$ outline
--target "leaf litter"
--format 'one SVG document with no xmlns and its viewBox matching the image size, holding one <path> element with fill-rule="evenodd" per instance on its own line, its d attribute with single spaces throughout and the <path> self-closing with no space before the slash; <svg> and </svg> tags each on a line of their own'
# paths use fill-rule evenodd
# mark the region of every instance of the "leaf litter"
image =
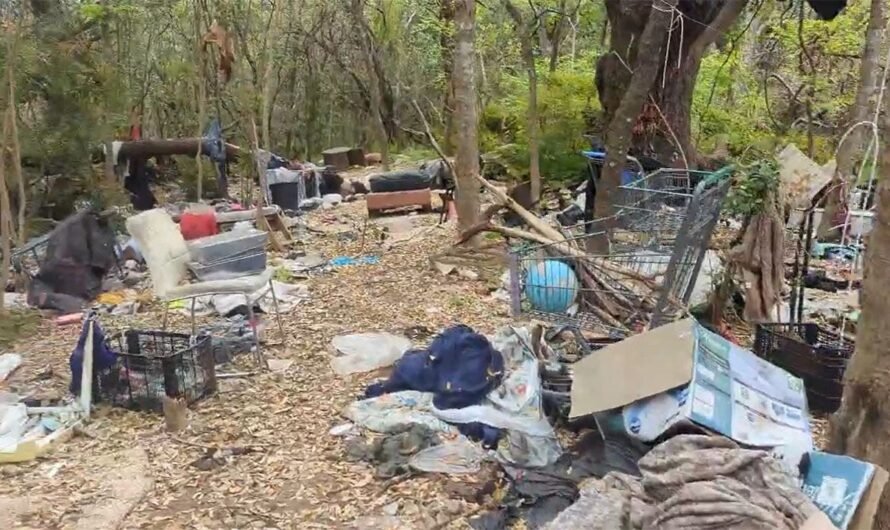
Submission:
<svg viewBox="0 0 890 530">
<path fill-rule="evenodd" d="M 377 255 L 380 263 L 339 267 L 309 274 L 305 282 L 311 296 L 282 316 L 285 334 L 283 345 L 271 315 L 267 319 L 265 356 L 282 361 L 285 368 L 248 377 L 220 379 L 218 393 L 194 405 L 188 412 L 189 428 L 172 436 L 164 430 L 163 416 L 98 406 L 87 429 L 42 460 L 0 467 L 0 506 L 15 526 L 44 529 L 75 527 L 90 507 L 106 495 L 100 457 L 138 447 L 147 453 L 147 473 L 155 481 L 149 493 L 135 503 L 120 528 L 466 528 L 466 518 L 478 512 L 484 499 L 455 495 L 455 490 L 481 490 L 491 473 L 463 477 L 423 474 L 378 481 L 371 466 L 346 461 L 343 438 L 328 433 L 344 421 L 340 413 L 379 372 L 338 378 L 330 368 L 330 342 L 336 335 L 375 331 L 406 333 L 418 341 L 428 340 L 433 332 L 455 323 L 463 323 L 490 334 L 509 321 L 507 304 L 487 296 L 503 270 L 483 271 L 478 281 L 456 275 L 444 276 L 430 266 L 430 258 L 452 246 L 454 226 L 437 226 L 438 215 L 411 215 L 412 235 L 391 241 L 384 226 L 368 219 L 362 201 L 306 215 L 309 230 L 296 249 L 331 257 Z M 64 397 L 69 382 L 68 357 L 79 332 L 79 326 L 56 326 L 44 319 L 37 333 L 11 350 L 23 354 L 24 364 L 7 380 L 5 390 L 38 397 Z M 154 303 L 134 316 L 101 316 L 101 323 L 110 332 L 126 329 L 158 329 L 162 307 Z M 241 355 L 224 372 L 254 372 L 248 356 Z M 171 313 L 170 330 L 189 330 L 188 318 Z"/>
</svg>

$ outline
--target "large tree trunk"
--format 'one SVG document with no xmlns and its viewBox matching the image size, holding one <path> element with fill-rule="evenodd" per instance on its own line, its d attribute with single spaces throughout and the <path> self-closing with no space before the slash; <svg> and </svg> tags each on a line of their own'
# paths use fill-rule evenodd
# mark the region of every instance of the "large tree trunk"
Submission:
<svg viewBox="0 0 890 530">
<path fill-rule="evenodd" d="M 475 73 L 475 0 L 455 0 L 455 20 L 456 28 L 453 77 L 454 100 L 455 104 L 454 117 L 456 127 L 461 132 L 457 144 L 455 173 L 457 189 L 456 194 L 456 205 L 459 219 L 458 228 L 461 233 L 476 224 L 479 212 L 479 189 L 476 179 L 479 172 L 478 124 L 476 104 Z"/>
<path fill-rule="evenodd" d="M 890 179 L 881 178 L 877 186 L 877 213 L 873 231 L 869 234 L 861 296 L 861 314 L 857 324 L 856 348 L 846 372 L 843 399 L 840 409 L 831 422 L 831 450 L 869 461 L 890 470 L 890 409 L 885 405 L 890 392 L 890 328 L 887 324 L 887 317 L 890 313 L 890 298 L 886 294 L 886 286 L 890 284 L 890 269 L 886 262 L 890 247 Z M 874 528 L 879 529 L 890 529 L 890 488 L 884 490 Z M 890 149 L 883 147 L 881 155 L 880 168 L 881 174 L 890 174 Z M 884 115 L 883 130 L 890 130 L 890 115 Z"/>
<path fill-rule="evenodd" d="M 871 99 L 875 94 L 881 72 L 879 63 L 886 21 L 886 0 L 872 0 L 869 19 L 860 70 L 860 79 L 854 104 L 850 113 L 851 125 L 871 119 L 872 110 Z M 846 194 L 855 182 L 854 168 L 858 153 L 864 146 L 864 133 L 867 129 L 858 126 L 839 147 L 837 155 L 837 164 L 826 199 L 825 208 L 817 233 L 820 240 L 837 239 L 841 231 L 836 222 L 838 215 L 846 201 Z"/>
<path fill-rule="evenodd" d="M 638 54 L 633 65 L 633 73 L 617 107 L 613 109 L 606 134 L 606 157 L 602 174 L 595 197 L 594 210 L 597 217 L 606 219 L 612 217 L 614 210 L 613 200 L 619 184 L 621 172 L 625 166 L 625 158 L 631 143 L 634 121 L 641 111 L 653 84 L 659 74 L 661 62 L 660 57 L 664 48 L 665 37 L 672 24 L 672 13 L 653 9 L 648 16 L 640 38 L 640 45 L 647 53 Z M 588 250 L 599 254 L 608 253 L 609 249 L 608 234 L 600 232 L 602 236 L 588 240 Z M 672 8 L 677 5 L 678 0 L 664 0 L 663 4 Z"/>
<path fill-rule="evenodd" d="M 692 164 L 698 159 L 691 141 L 690 118 L 693 92 L 704 53 L 738 18 L 749 0 L 681 0 L 676 3 L 677 9 L 685 15 L 683 25 L 676 21 L 681 17 L 668 12 L 667 8 L 658 3 L 660 13 L 667 16 L 674 29 L 664 31 L 659 49 L 660 71 L 647 96 L 651 99 L 645 106 L 641 115 L 632 116 L 634 133 L 631 144 L 638 152 L 653 155 L 666 163 L 677 165 L 685 158 Z M 608 21 L 611 26 L 611 51 L 599 59 L 596 70 L 596 83 L 604 113 L 604 123 L 610 123 L 627 91 L 631 75 L 629 68 L 636 61 L 642 40 L 641 36 L 649 18 L 652 2 L 648 0 L 606 0 Z M 664 44 L 669 38 L 669 50 L 665 58 Z M 654 54 L 653 49 L 644 47 L 645 55 Z"/>
</svg>

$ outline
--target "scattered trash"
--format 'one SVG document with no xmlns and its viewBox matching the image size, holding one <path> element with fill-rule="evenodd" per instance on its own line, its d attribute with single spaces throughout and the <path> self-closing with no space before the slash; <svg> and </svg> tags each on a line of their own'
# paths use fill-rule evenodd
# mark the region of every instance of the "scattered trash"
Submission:
<svg viewBox="0 0 890 530">
<path fill-rule="evenodd" d="M 803 454 L 813 449 L 804 385 L 800 379 L 707 330 L 692 319 L 685 319 L 612 344 L 574 364 L 571 417 L 576 417 L 621 408 L 623 428 L 630 436 L 643 441 L 653 441 L 682 424 L 694 423 L 750 446 L 772 448 L 794 466 Z"/>
<path fill-rule="evenodd" d="M 267 359 L 267 362 L 269 370 L 274 373 L 284 373 L 294 365 L 294 360 Z"/>
<path fill-rule="evenodd" d="M 212 350 L 215 364 L 220 365 L 232 362 L 238 355 L 251 352 L 255 345 L 253 328 L 243 315 L 237 315 L 221 322 L 199 328 L 197 334 L 211 336 Z"/>
<path fill-rule="evenodd" d="M 452 474 L 462 474 L 477 473 L 480 469 L 481 463 L 485 457 L 485 452 L 477 445 L 462 436 L 456 440 L 448 442 L 425 449 L 417 453 L 410 459 L 409 464 L 412 468 L 422 472 Z"/>
<path fill-rule="evenodd" d="M 323 202 L 322 207 L 327 209 L 335 207 L 339 205 L 343 202 L 343 196 L 339 194 L 335 193 L 331 193 L 323 196 L 322 199 Z"/>
<path fill-rule="evenodd" d="M 116 306 L 124 302 L 127 297 L 127 293 L 121 292 L 106 292 L 99 295 L 96 300 L 97 303 L 107 305 Z"/>
<path fill-rule="evenodd" d="M 330 362 L 333 370 L 339 375 L 343 376 L 358 373 L 367 372 L 392 365 L 396 361 L 401 358 L 403 354 L 411 348 L 411 342 L 407 338 L 387 333 L 364 333 L 360 334 L 334 336 L 331 344 L 335 351 L 339 352 L 340 356 L 333 357 Z"/>
<path fill-rule="evenodd" d="M 548 530 L 611 530 L 617 528 L 700 528 L 711 527 L 743 529 L 757 528 L 797 530 L 812 516 L 820 516 L 818 509 L 798 487 L 797 480 L 766 452 L 741 448 L 727 438 L 693 435 L 681 435 L 669 439 L 653 449 L 639 461 L 642 479 L 612 472 L 601 481 L 591 481 L 582 488 L 579 500 L 562 512 L 544 528 Z"/>
<path fill-rule="evenodd" d="M 805 469 L 802 486 L 803 492 L 827 515 L 838 530 L 865 530 L 871 528 L 883 490 L 888 481 L 888 473 L 880 467 L 848 457 L 819 452 L 810 452 L 800 466 Z"/>
<path fill-rule="evenodd" d="M 527 330 L 508 327 L 502 330 L 490 342 L 465 326 L 455 326 L 437 337 L 427 350 L 410 350 L 397 362 L 392 375 L 387 381 L 373 384 L 366 390 L 367 399 L 352 403 L 344 412 L 345 416 L 360 426 L 379 432 L 390 432 L 402 425 L 421 424 L 443 433 L 453 433 L 456 429 L 448 424 L 455 424 L 464 435 L 473 440 L 479 440 L 487 448 L 497 447 L 497 458 L 512 464 L 531 467 L 545 466 L 559 458 L 561 451 L 552 427 L 543 415 L 541 383 L 535 353 L 530 349 L 531 340 Z"/>
<path fill-rule="evenodd" d="M 14 371 L 22 364 L 22 357 L 18 354 L 10 353 L 0 355 L 0 382 L 2 382 Z"/>
<path fill-rule="evenodd" d="M 350 422 L 347 422 L 334 427 L 330 429 L 329 433 L 331 436 L 335 436 L 340 437 L 349 435 L 357 432 L 356 425 Z"/>
<path fill-rule="evenodd" d="M 26 407 L 22 404 L 8 404 L 4 405 L 0 405 L 0 453 L 8 453 L 14 451 L 19 444 L 24 440 L 23 438 L 26 432 L 28 420 Z"/>
<path fill-rule="evenodd" d="M 433 412 L 433 394 L 411 390 L 391 393 L 372 398 L 355 401 L 347 406 L 342 412 L 343 416 L 359 426 L 374 432 L 385 433 L 401 432 L 406 426 L 418 424 L 424 425 L 435 431 L 452 436 L 457 434 L 457 429 L 437 417 Z"/>
<path fill-rule="evenodd" d="M 255 449 L 248 447 L 231 447 L 227 448 L 209 448 L 203 456 L 190 463 L 190 465 L 202 471 L 210 471 L 222 467 L 233 460 L 235 456 L 245 455 L 257 452 Z"/>
<path fill-rule="evenodd" d="M 375 265 L 379 263 L 379 258 L 376 256 L 363 256 L 356 258 L 345 256 L 339 256 L 341 257 L 336 257 L 330 260 L 330 265 L 337 267 L 360 265 Z"/>
<path fill-rule="evenodd" d="M 833 175 L 833 171 L 829 172 L 825 170 L 805 154 L 794 144 L 789 144 L 775 157 L 779 164 L 779 174 L 782 190 L 786 196 L 786 201 L 792 210 L 809 208 L 813 199 L 830 181 Z M 797 226 L 790 221 L 788 226 Z"/>
<path fill-rule="evenodd" d="M 553 429 L 543 412 L 542 388 L 537 359 L 532 348 L 531 335 L 527 329 L 508 326 L 500 330 L 492 340 L 493 347 L 504 357 L 505 374 L 500 385 L 492 390 L 480 404 L 461 408 L 445 409 L 436 408 L 434 412 L 440 418 L 451 423 L 470 425 L 477 423 L 505 430 L 505 435 L 498 446 L 497 455 L 500 460 L 509 464 L 526 467 L 541 467 L 555 462 L 562 453 Z"/>
<path fill-rule="evenodd" d="M 318 254 L 306 254 L 308 255 L 298 256 L 288 259 L 280 259 L 277 265 L 295 274 L 301 274 L 326 265 L 328 261 Z"/>
<path fill-rule="evenodd" d="M 389 478 L 411 472 L 409 461 L 412 455 L 439 443 L 438 435 L 435 431 L 423 425 L 415 424 L 405 431 L 381 437 L 369 444 L 360 438 L 354 438 L 347 440 L 347 457 L 354 461 L 364 461 L 376 466 L 376 477 L 381 478 Z"/>
<path fill-rule="evenodd" d="M 23 309 L 28 308 L 27 295 L 23 293 L 15 293 L 3 292 L 3 302 L 5 308 L 14 309 Z"/>
</svg>

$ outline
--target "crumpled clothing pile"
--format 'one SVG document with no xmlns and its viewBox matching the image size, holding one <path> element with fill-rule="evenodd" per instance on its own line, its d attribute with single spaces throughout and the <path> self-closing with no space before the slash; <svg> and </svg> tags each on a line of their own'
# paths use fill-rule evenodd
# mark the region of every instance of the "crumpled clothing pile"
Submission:
<svg viewBox="0 0 890 530">
<path fill-rule="evenodd" d="M 505 431 L 497 446 L 496 457 L 502 462 L 521 467 L 542 467 L 556 462 L 562 453 L 558 440 L 542 409 L 542 389 L 537 360 L 530 346 L 532 337 L 526 328 L 505 327 L 491 341 L 492 345 L 503 357 L 504 375 L 498 386 L 483 396 L 478 404 L 450 409 L 440 409 L 435 406 L 433 393 L 408 390 L 393 392 L 351 403 L 343 410 L 343 415 L 360 427 L 382 433 L 402 432 L 407 425 L 422 424 L 444 434 L 456 434 L 455 425 L 481 424 Z"/>
<path fill-rule="evenodd" d="M 797 486 L 795 479 L 778 461 L 763 451 L 743 449 L 729 439 L 698 435 L 681 435 L 662 443 L 640 460 L 641 479 L 618 473 L 610 473 L 601 481 L 591 481 L 582 486 L 580 499 L 565 510 L 545 528 L 549 530 L 611 530 L 616 528 L 651 529 L 687 529 L 710 528 L 748 530 L 799 529 L 818 509 Z"/>
<path fill-rule="evenodd" d="M 408 472 L 410 468 L 409 464 L 412 456 L 425 449 L 437 445 L 440 441 L 435 431 L 424 425 L 416 424 L 402 432 L 378 438 L 373 443 L 368 443 L 360 438 L 354 438 L 347 441 L 347 457 L 353 461 L 365 461 L 376 465 L 376 477 L 381 478 L 389 478 Z"/>
</svg>

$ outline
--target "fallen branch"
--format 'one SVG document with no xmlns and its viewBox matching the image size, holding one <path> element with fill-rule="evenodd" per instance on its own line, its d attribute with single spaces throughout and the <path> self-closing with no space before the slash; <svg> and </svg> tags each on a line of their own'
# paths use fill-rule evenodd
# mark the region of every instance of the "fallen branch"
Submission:
<svg viewBox="0 0 890 530">
<path fill-rule="evenodd" d="M 518 215 L 533 229 L 550 240 L 550 242 L 562 242 L 566 241 L 565 237 L 557 230 L 551 227 L 537 216 L 524 208 L 517 202 L 501 190 L 489 182 L 480 175 L 475 175 L 480 184 L 484 187 L 497 198 L 501 205 L 512 210 Z"/>
</svg>

